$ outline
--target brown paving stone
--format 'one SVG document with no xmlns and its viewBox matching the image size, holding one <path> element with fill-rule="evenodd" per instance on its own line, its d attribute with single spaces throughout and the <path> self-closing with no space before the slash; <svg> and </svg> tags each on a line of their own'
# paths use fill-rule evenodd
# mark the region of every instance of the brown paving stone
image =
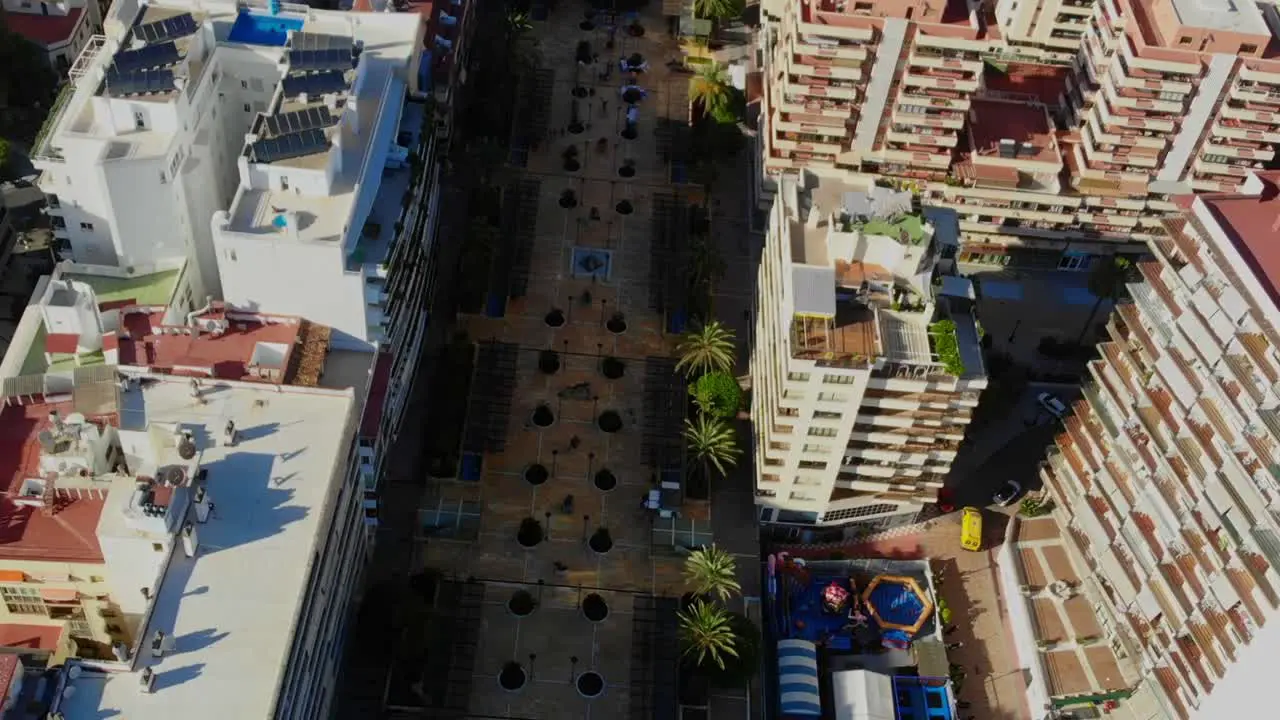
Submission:
<svg viewBox="0 0 1280 720">
<path fill-rule="evenodd" d="M 1041 565 L 1038 555 L 1034 549 L 1022 548 L 1018 550 L 1018 559 L 1022 567 L 1024 581 L 1034 592 L 1046 587 L 1048 583 L 1047 577 Z"/>
<path fill-rule="evenodd" d="M 1063 610 L 1070 624 L 1072 633 L 1075 638 L 1090 637 L 1098 637 L 1102 636 L 1102 630 L 1096 619 L 1096 614 L 1084 596 L 1076 595 L 1063 602 Z"/>
<path fill-rule="evenodd" d="M 1055 580 L 1061 580 L 1073 584 L 1077 584 L 1081 582 L 1080 578 L 1073 565 L 1064 547 L 1060 544 L 1041 548 L 1041 552 L 1047 563 L 1049 571 Z"/>
<path fill-rule="evenodd" d="M 1090 691 L 1091 686 L 1077 651 L 1073 649 L 1044 653 L 1043 655 L 1052 695 L 1076 695 Z"/>
<path fill-rule="evenodd" d="M 1037 598 L 1032 601 L 1032 606 L 1037 636 L 1039 640 L 1052 643 L 1064 641 L 1068 639 L 1065 625 L 1059 612 L 1058 604 L 1055 600 L 1047 598 Z"/>
<path fill-rule="evenodd" d="M 1049 517 L 1020 520 L 1017 542 L 1030 542 L 1056 539 L 1060 537 L 1057 522 Z"/>
<path fill-rule="evenodd" d="M 1102 644 L 1088 647 L 1083 650 L 1086 659 L 1099 688 L 1109 691 L 1129 687 L 1124 679 L 1114 652 L 1109 646 Z"/>
</svg>

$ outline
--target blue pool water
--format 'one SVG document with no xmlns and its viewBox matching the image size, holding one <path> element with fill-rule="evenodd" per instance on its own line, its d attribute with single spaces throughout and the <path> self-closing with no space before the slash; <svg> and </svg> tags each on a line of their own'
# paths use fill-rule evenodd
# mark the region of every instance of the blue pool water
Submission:
<svg viewBox="0 0 1280 720">
<path fill-rule="evenodd" d="M 1086 287 L 1068 287 L 1063 290 L 1065 304 L 1069 305 L 1082 306 L 1091 306 L 1097 301 L 1097 297 L 1092 294 Z"/>
<path fill-rule="evenodd" d="M 270 46 L 285 46 L 288 32 L 302 30 L 304 23 L 302 19 L 260 15 L 247 12 L 240 12 L 227 38 L 231 42 Z"/>
<path fill-rule="evenodd" d="M 1003 300 L 1020 301 L 1023 297 L 1022 287 L 1019 283 L 1013 282 L 982 280 L 980 285 L 982 294 L 985 298 L 995 300 Z"/>
</svg>

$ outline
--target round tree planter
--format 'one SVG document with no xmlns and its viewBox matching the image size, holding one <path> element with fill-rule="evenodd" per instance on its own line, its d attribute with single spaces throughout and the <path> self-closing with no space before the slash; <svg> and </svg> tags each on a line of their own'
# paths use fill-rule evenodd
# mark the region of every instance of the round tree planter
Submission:
<svg viewBox="0 0 1280 720">
<path fill-rule="evenodd" d="M 520 545 L 526 549 L 535 547 L 542 542 L 544 535 L 542 526 L 538 521 L 532 518 L 525 518 L 521 524 L 517 534 L 517 540 Z"/>
<path fill-rule="evenodd" d="M 575 193 L 571 190 L 564 190 L 559 199 L 559 207 L 566 209 L 570 209 L 574 208 L 579 204 Z"/>
<path fill-rule="evenodd" d="M 540 464 L 531 464 L 524 469 L 523 476 L 526 482 L 531 485 L 536 486 L 543 484 L 549 479 L 549 472 L 547 468 Z"/>
<path fill-rule="evenodd" d="M 547 326 L 553 328 L 558 328 L 563 326 L 567 320 L 564 312 L 558 308 L 554 308 L 544 316 L 544 321 Z"/>
<path fill-rule="evenodd" d="M 585 618 L 594 623 L 598 623 L 606 619 L 609 613 L 609 608 L 607 602 L 599 594 L 593 593 L 586 596 L 583 600 L 581 607 L 582 612 Z"/>
<path fill-rule="evenodd" d="M 517 617 L 525 617 L 531 614 L 536 607 L 536 602 L 531 594 L 523 590 L 519 590 L 512 595 L 507 603 L 507 607 L 510 613 Z"/>
<path fill-rule="evenodd" d="M 563 169 L 567 172 L 575 172 L 581 169 L 581 163 L 575 159 L 566 159 L 563 164 Z"/>
<path fill-rule="evenodd" d="M 547 405 L 543 404 L 538 406 L 531 415 L 531 420 L 532 424 L 540 428 L 545 428 L 549 427 L 555 423 L 555 417 L 554 413 Z"/>
<path fill-rule="evenodd" d="M 539 352 L 538 366 L 542 373 L 550 375 L 554 374 L 560 369 L 561 365 L 559 355 L 555 350 L 545 349 Z"/>
<path fill-rule="evenodd" d="M 581 22 L 580 21 L 579 26 L 580 30 L 585 31 L 590 31 L 595 29 L 595 24 L 590 21 L 585 20 Z"/>
<path fill-rule="evenodd" d="M 517 662 L 511 661 L 504 665 L 498 677 L 498 681 L 501 688 L 509 692 L 514 692 L 523 688 L 526 683 L 528 678 L 526 673 L 522 666 Z"/>
<path fill-rule="evenodd" d="M 617 172 L 620 177 L 627 178 L 633 178 L 636 174 L 636 168 L 632 165 L 628 164 L 620 167 Z"/>
<path fill-rule="evenodd" d="M 638 136 L 638 131 L 631 127 L 628 127 L 621 131 L 621 137 L 628 140 L 635 140 Z"/>
<path fill-rule="evenodd" d="M 601 372 L 607 379 L 614 380 L 622 378 L 625 373 L 625 363 L 617 358 L 611 357 L 606 357 L 601 362 Z"/>
<path fill-rule="evenodd" d="M 600 528 L 592 534 L 588 542 L 590 549 L 598 554 L 603 555 L 608 553 L 613 548 L 613 543 L 610 532 L 606 528 Z"/>
<path fill-rule="evenodd" d="M 597 423 L 599 428 L 603 431 L 610 434 L 618 432 L 622 427 L 622 421 L 620 415 L 615 411 L 610 411 L 603 412 L 599 417 Z"/>
<path fill-rule="evenodd" d="M 617 478 L 608 468 L 603 468 L 596 472 L 593 479 L 593 483 L 596 488 L 604 493 L 613 490 L 617 485 Z"/>
<path fill-rule="evenodd" d="M 606 323 L 606 327 L 611 334 L 620 335 L 626 332 L 628 326 L 626 322 L 625 317 L 622 313 L 614 313 Z"/>
<path fill-rule="evenodd" d="M 622 215 L 631 215 L 634 211 L 633 204 L 628 200 L 622 200 L 615 205 L 616 212 Z"/>
<path fill-rule="evenodd" d="M 634 37 L 641 37 L 645 34 L 645 30 L 643 26 L 638 24 L 633 24 L 627 27 L 627 34 Z"/>
<path fill-rule="evenodd" d="M 573 97 L 581 99 L 587 97 L 589 93 L 588 88 L 581 86 L 575 86 L 571 92 Z"/>
<path fill-rule="evenodd" d="M 571 134 L 576 135 L 582 134 L 585 130 L 585 125 L 581 123 L 572 123 L 567 127 L 567 131 Z"/>
<path fill-rule="evenodd" d="M 595 672 L 585 672 L 578 676 L 576 683 L 577 690 L 582 697 L 587 698 L 593 698 L 597 697 L 603 693 L 605 686 L 602 676 Z"/>
<path fill-rule="evenodd" d="M 622 98 L 625 103 L 632 105 L 639 103 L 644 97 L 642 93 L 639 90 L 631 89 L 626 91 L 622 94 Z"/>
</svg>

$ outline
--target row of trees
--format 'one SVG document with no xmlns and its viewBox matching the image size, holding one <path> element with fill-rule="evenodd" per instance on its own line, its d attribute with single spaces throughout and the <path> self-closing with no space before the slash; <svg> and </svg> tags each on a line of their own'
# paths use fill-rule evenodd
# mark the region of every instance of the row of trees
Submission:
<svg viewBox="0 0 1280 720">
<path fill-rule="evenodd" d="M 684 573 L 689 593 L 679 616 L 679 635 L 682 655 L 686 668 L 704 676 L 713 684 L 722 687 L 740 687 L 745 685 L 757 670 L 759 663 L 760 636 L 758 630 L 745 616 L 728 610 L 724 605 L 742 591 L 736 576 L 736 564 L 732 555 L 712 545 L 692 552 L 685 562 Z"/>
<path fill-rule="evenodd" d="M 709 485 L 712 470 L 723 477 L 736 463 L 741 453 L 732 423 L 742 405 L 742 391 L 733 373 L 735 347 L 733 332 L 716 320 L 709 320 L 684 334 L 676 347 L 679 357 L 675 368 L 691 380 L 689 390 L 694 408 L 694 416 L 685 419 L 684 439 L 694 464 L 690 474 L 689 494 L 695 497 L 703 496 L 702 490 Z"/>
</svg>

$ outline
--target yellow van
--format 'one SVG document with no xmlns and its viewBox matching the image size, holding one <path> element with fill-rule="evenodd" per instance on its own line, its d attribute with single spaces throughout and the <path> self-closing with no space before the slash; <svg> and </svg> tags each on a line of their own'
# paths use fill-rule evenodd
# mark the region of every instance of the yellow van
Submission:
<svg viewBox="0 0 1280 720">
<path fill-rule="evenodd" d="M 972 551 L 982 551 L 982 529 L 983 521 L 981 511 L 974 507 L 966 507 L 962 510 L 961 535 L 961 544 L 964 549 Z"/>
</svg>

